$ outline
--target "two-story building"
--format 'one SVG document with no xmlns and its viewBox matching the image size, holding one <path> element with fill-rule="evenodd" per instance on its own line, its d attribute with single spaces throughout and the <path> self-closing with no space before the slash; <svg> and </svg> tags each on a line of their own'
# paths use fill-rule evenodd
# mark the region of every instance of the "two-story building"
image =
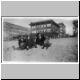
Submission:
<svg viewBox="0 0 80 80">
<path fill-rule="evenodd" d="M 37 22 L 31 22 L 30 24 L 32 32 L 31 31 L 32 34 L 43 33 L 43 34 L 48 36 L 51 37 L 55 38 L 58 37 L 59 33 L 59 25 L 57 23 L 50 19 L 50 20 L 39 21 Z"/>
</svg>

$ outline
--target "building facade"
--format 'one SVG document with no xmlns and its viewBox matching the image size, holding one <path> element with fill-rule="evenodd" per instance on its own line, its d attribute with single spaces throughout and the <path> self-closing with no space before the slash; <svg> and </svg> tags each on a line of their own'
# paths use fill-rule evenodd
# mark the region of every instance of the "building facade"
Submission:
<svg viewBox="0 0 80 80">
<path fill-rule="evenodd" d="M 59 35 L 60 39 L 61 38 L 65 37 L 66 33 L 65 35 L 65 27 L 64 23 L 59 23 L 58 25 L 60 26 Z"/>
<path fill-rule="evenodd" d="M 13 39 L 13 38 L 18 36 L 27 34 L 28 30 L 29 29 L 22 27 L 24 26 L 21 26 L 7 22 L 4 22 L 3 25 L 3 32 L 4 32 L 3 36 L 4 38 L 2 39 L 6 40 Z"/>
<path fill-rule="evenodd" d="M 34 22 L 30 23 L 31 29 L 31 33 L 34 34 L 41 33 L 50 37 L 54 38 L 58 37 L 59 33 L 59 25 L 52 20 L 43 20 L 45 21 Z"/>
</svg>

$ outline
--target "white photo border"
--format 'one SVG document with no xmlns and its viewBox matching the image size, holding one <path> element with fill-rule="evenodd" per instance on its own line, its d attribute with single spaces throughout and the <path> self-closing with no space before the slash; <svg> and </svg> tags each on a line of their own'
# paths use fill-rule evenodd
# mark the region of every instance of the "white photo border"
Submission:
<svg viewBox="0 0 80 80">
<path fill-rule="evenodd" d="M 79 64 L 79 16 L 1 16 L 1 64 Z M 16 62 L 14 61 L 3 61 L 3 18 L 17 18 L 15 17 L 20 18 L 24 18 L 22 17 L 31 18 L 35 18 L 35 17 L 39 18 L 42 17 L 40 18 L 45 17 L 77 17 L 78 21 L 78 62 L 23 62 L 19 61 L 21 62 L 17 61 Z"/>
</svg>

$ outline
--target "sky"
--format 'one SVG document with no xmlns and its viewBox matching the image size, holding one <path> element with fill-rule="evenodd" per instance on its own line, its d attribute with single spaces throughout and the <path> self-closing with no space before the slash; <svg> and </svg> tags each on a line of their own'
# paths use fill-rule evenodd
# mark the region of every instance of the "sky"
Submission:
<svg viewBox="0 0 80 80">
<path fill-rule="evenodd" d="M 3 17 L 2 20 L 4 22 L 8 22 L 18 25 L 28 28 L 30 28 L 29 24 L 32 22 L 40 21 L 47 20 L 51 19 L 57 23 L 65 23 L 63 24 L 67 27 L 65 29 L 67 34 L 68 34 L 72 35 L 73 33 L 73 26 L 72 21 L 77 19 L 78 21 L 78 17 Z"/>
</svg>

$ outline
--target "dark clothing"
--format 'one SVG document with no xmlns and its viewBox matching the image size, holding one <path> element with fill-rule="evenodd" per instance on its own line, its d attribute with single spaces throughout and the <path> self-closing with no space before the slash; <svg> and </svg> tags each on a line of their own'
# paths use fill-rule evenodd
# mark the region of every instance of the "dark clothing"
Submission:
<svg viewBox="0 0 80 80">
<path fill-rule="evenodd" d="M 31 38 L 26 40 L 28 41 L 26 43 L 28 48 L 36 47 L 36 44 L 33 38 L 29 37 Z"/>
<path fill-rule="evenodd" d="M 40 39 L 39 36 L 37 36 L 36 43 L 37 44 L 42 46 L 44 43 L 45 39 L 44 34 L 43 36 L 42 34 Z"/>
<path fill-rule="evenodd" d="M 32 46 L 32 40 L 31 39 L 27 39 L 27 45 L 30 49 Z"/>
<path fill-rule="evenodd" d="M 32 38 L 34 37 L 29 36 L 25 37 L 23 36 L 18 39 L 18 42 L 19 48 L 24 49 L 29 49 L 33 47 L 37 48 L 37 45 L 44 46 L 44 42 L 46 38 L 45 37 L 45 36 L 41 34 L 37 34 L 36 37 Z"/>
<path fill-rule="evenodd" d="M 24 49 L 26 48 L 26 38 L 24 37 L 20 37 L 18 40 L 18 42 L 19 48 Z"/>
<path fill-rule="evenodd" d="M 44 49 L 45 46 L 47 50 L 50 45 L 48 37 L 46 40 L 45 38 L 44 44 L 42 48 Z"/>
</svg>

